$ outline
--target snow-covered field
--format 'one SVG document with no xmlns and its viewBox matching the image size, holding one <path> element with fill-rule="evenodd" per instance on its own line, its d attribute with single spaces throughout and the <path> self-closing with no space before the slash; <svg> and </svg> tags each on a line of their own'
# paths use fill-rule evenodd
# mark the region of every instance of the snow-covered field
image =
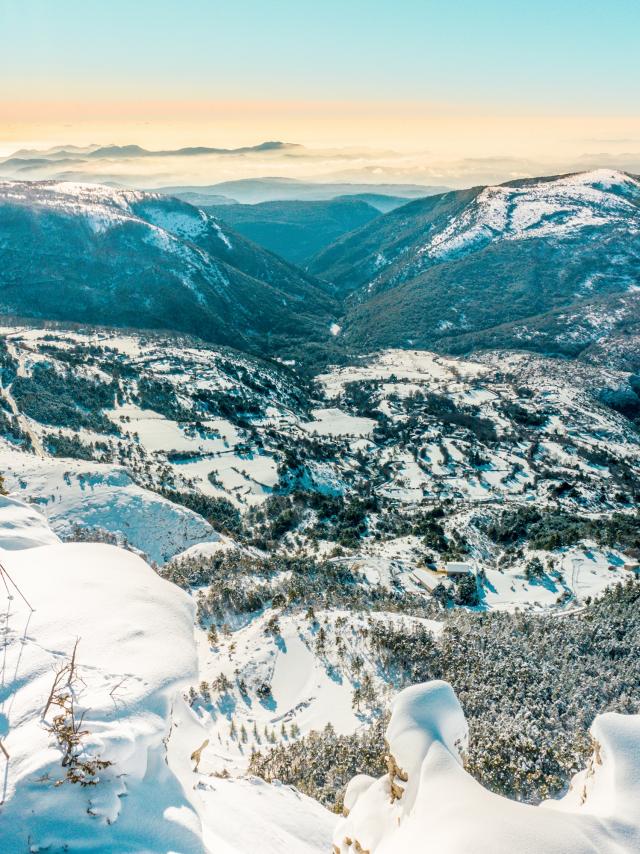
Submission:
<svg viewBox="0 0 640 854">
<path fill-rule="evenodd" d="M 316 433 L 320 435 L 361 437 L 368 436 L 372 431 L 375 423 L 372 419 L 354 417 L 335 408 L 313 410 L 314 421 L 301 424 L 301 427 L 311 433 Z"/>
<path fill-rule="evenodd" d="M 338 733 L 351 734 L 363 724 L 365 718 L 356 714 L 352 706 L 353 684 L 338 676 L 316 652 L 314 646 L 316 631 L 312 630 L 300 614 L 280 618 L 280 633 L 276 636 L 264 630 L 272 613 L 267 612 L 211 646 L 204 632 L 197 632 L 201 677 L 212 684 L 213 701 L 209 703 L 198 700 L 195 705 L 200 720 L 210 737 L 210 747 L 203 756 L 202 768 L 212 773 L 227 771 L 236 772 L 245 770 L 252 750 L 267 746 L 272 740 L 285 744 L 293 739 L 296 726 L 301 735 L 320 730 L 330 723 Z M 222 673 L 228 678 L 231 689 L 217 697 L 213 683 Z M 262 684 L 270 685 L 270 695 L 261 700 L 255 696 L 255 688 Z M 244 695 L 235 686 L 241 679 L 248 687 L 248 693 Z M 236 739 L 230 735 L 231 724 L 239 734 Z M 329 616 L 333 623 L 340 613 L 332 612 Z M 246 740 L 240 735 L 244 729 Z"/>
</svg>

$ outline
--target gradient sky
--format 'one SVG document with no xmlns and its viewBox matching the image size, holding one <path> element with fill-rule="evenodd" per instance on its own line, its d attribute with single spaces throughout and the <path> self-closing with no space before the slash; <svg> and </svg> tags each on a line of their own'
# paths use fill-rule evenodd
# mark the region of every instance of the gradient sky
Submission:
<svg viewBox="0 0 640 854">
<path fill-rule="evenodd" d="M 578 156 L 586 150 L 640 149 L 640 65 L 638 45 L 640 0 L 373 0 L 297 0 L 0 0 L 0 154 L 22 144 L 113 142 L 163 146 L 192 144 L 243 145 L 271 137 L 316 145 L 392 146 L 406 150 L 423 148 L 460 157 L 544 156 L 555 148 Z"/>
</svg>

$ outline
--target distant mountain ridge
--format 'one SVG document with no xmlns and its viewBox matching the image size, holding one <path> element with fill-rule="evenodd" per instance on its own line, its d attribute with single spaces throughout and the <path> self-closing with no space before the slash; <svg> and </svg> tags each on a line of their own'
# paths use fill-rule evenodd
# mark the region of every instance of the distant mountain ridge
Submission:
<svg viewBox="0 0 640 854">
<path fill-rule="evenodd" d="M 416 198 L 442 191 L 443 187 L 424 186 L 420 183 L 408 183 L 401 177 L 394 183 L 394 170 L 358 166 L 355 170 L 343 168 L 359 162 L 350 150 L 313 149 L 293 142 L 267 140 L 254 145 L 247 145 L 234 148 L 200 145 L 161 149 L 149 149 L 137 144 L 94 144 L 85 146 L 59 145 L 45 149 L 23 148 L 0 158 L 0 179 L 98 182 L 117 187 L 158 191 L 198 204 L 217 203 L 205 197 L 224 196 L 240 203 L 287 200 L 329 200 L 341 195 L 369 194 L 371 201 L 378 197 Z M 387 210 L 396 205 L 383 202 L 379 206 L 374 200 L 374 206 Z M 292 176 L 292 171 L 310 176 L 304 181 Z M 242 178 L 227 180 L 234 174 Z M 383 175 L 389 175 L 385 182 L 380 181 Z"/>
<path fill-rule="evenodd" d="M 439 193 L 446 188 L 407 184 L 365 183 L 325 181 L 305 181 L 281 176 L 263 177 L 232 180 L 199 187 L 193 186 L 175 186 L 159 187 L 154 191 L 182 197 L 189 192 L 195 204 L 207 204 L 206 197 L 212 194 L 229 198 L 238 203 L 245 204 L 260 204 L 266 202 L 289 201 L 328 201 L 345 196 L 363 198 L 382 210 L 397 206 L 409 200 L 421 198 Z"/>
<path fill-rule="evenodd" d="M 298 144 L 278 141 L 266 141 L 255 145 L 231 148 L 204 146 L 194 146 L 171 149 L 150 150 L 136 144 L 122 145 L 96 145 L 84 147 L 70 146 L 58 146 L 47 150 L 27 149 L 21 149 L 0 160 L 0 164 L 5 164 L 13 159 L 24 160 L 35 159 L 41 161 L 65 159 L 76 159 L 110 157 L 144 157 L 189 156 L 205 154 L 242 154 L 253 152 L 283 150 L 303 147 Z"/>
</svg>

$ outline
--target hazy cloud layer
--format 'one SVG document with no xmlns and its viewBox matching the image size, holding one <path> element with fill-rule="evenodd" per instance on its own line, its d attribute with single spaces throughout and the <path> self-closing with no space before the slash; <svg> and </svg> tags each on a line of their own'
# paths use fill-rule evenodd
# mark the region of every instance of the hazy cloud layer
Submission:
<svg viewBox="0 0 640 854">
<path fill-rule="evenodd" d="M 7 179 L 30 180 L 48 179 L 104 182 L 149 189 L 165 186 L 204 186 L 242 179 L 253 179 L 266 176 L 301 180 L 306 182 L 372 184 L 406 184 L 456 188 L 473 185 L 498 183 L 517 178 L 584 170 L 599 167 L 612 167 L 635 173 L 640 172 L 640 146 L 623 151 L 602 150 L 564 158 L 529 158 L 500 155 L 446 159 L 430 151 L 403 153 L 362 148 L 312 148 L 290 143 L 266 142 L 235 149 L 195 146 L 177 149 L 148 150 L 134 144 L 121 146 L 97 145 L 80 147 L 68 145 L 42 150 L 32 148 L 19 150 L 0 160 L 0 176 Z M 627 142 L 609 140 L 614 150 Z"/>
</svg>

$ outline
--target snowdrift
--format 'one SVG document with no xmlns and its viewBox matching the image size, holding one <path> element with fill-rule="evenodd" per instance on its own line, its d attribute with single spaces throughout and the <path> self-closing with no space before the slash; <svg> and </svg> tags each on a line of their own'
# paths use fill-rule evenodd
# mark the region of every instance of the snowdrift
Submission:
<svg viewBox="0 0 640 854">
<path fill-rule="evenodd" d="M 131 546 L 141 551 L 151 560 L 160 564 L 193 545 L 204 542 L 218 542 L 220 538 L 208 522 L 194 512 L 134 483 L 122 466 L 65 459 L 44 459 L 0 445 L 0 469 L 5 475 L 5 488 L 23 499 L 37 503 L 46 514 L 49 526 L 62 537 L 69 537 L 76 526 L 107 531 L 125 538 Z M 39 514 L 17 499 L 16 504 L 25 508 L 30 528 L 29 538 L 33 539 L 33 530 L 38 526 L 44 529 L 42 544 L 58 541 Z M 0 537 L 4 538 L 4 522 L 0 528 Z"/>
<path fill-rule="evenodd" d="M 0 737 L 9 759 L 0 754 L 0 851 L 16 851 L 202 851 L 200 824 L 166 758 L 173 707 L 182 703 L 180 692 L 196 675 L 192 604 L 186 594 L 158 577 L 140 557 L 106 544 L 38 544 L 43 522 L 33 513 L 34 548 L 0 552 L 0 560 L 21 592 L 9 587 L 13 598 L 3 600 L 5 645 L 1 664 Z M 44 714 L 56 673 L 70 662 L 76 642 L 76 675 L 68 689 L 64 678 L 59 691 L 73 694 L 75 719 L 80 724 L 82 757 L 114 763 L 97 772 L 95 785 L 67 782 L 61 745 L 49 728 L 61 710 L 54 702 Z M 34 512 L 14 501 L 13 516 Z M 20 593 L 35 610 L 31 613 Z"/>
<path fill-rule="evenodd" d="M 11 551 L 31 548 L 38 546 L 58 543 L 59 539 L 49 528 L 42 516 L 37 510 L 16 499 L 2 495 L 0 499 L 0 549 Z"/>
<path fill-rule="evenodd" d="M 451 687 L 446 682 L 436 681 L 403 690 L 394 702 L 386 739 L 389 747 L 388 774 L 377 780 L 359 774 L 348 786 L 345 798 L 345 819 L 338 825 L 334 837 L 335 854 L 363 853 L 388 854 L 436 851 L 440 854 L 631 854 L 640 851 L 640 717 L 609 713 L 597 717 L 591 730 L 594 741 L 594 754 L 587 769 L 576 776 L 563 800 L 546 802 L 539 807 L 518 803 L 488 792 L 463 769 L 467 732 L 465 717 Z"/>
</svg>

